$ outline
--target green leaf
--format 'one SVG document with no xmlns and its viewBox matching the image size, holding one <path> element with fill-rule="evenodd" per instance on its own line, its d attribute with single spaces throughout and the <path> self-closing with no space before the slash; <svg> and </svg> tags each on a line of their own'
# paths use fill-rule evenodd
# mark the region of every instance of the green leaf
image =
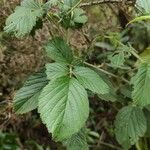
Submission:
<svg viewBox="0 0 150 150">
<path fill-rule="evenodd" d="M 56 62 L 65 63 L 71 63 L 73 61 L 73 57 L 72 52 L 70 48 L 65 42 L 62 38 L 57 37 L 53 39 L 49 42 L 48 43 L 46 47 L 47 56 L 56 61 Z"/>
<path fill-rule="evenodd" d="M 16 7 L 15 12 L 8 17 L 6 21 L 6 25 L 4 29 L 7 33 L 14 33 L 17 37 L 21 37 L 25 36 L 25 35 L 30 33 L 33 28 L 38 20 L 39 19 L 43 17 L 44 12 L 41 5 L 33 0 L 24 0 L 21 2 L 21 6 Z"/>
<path fill-rule="evenodd" d="M 54 80 L 60 77 L 67 75 L 69 75 L 69 67 L 66 66 L 68 65 L 61 63 L 62 64 L 58 63 L 52 63 L 50 64 L 46 64 L 46 70 L 47 78 L 50 80 Z"/>
<path fill-rule="evenodd" d="M 133 89 L 132 96 L 135 103 L 141 106 L 145 106 L 150 104 L 150 92 L 149 94 L 150 88 L 150 64 L 142 63 L 144 64 L 141 64 L 136 75 L 133 77 L 132 82 L 134 90 Z"/>
<path fill-rule="evenodd" d="M 125 53 L 121 52 L 120 53 L 113 55 L 109 55 L 108 59 L 110 60 L 112 65 L 118 67 L 123 66 L 125 61 L 124 54 Z"/>
<path fill-rule="evenodd" d="M 79 23 L 83 24 L 87 22 L 88 19 L 86 15 L 85 16 L 85 11 L 84 10 L 80 8 L 76 8 L 75 10 L 74 8 L 73 15 L 73 20 L 75 23 Z"/>
<path fill-rule="evenodd" d="M 107 75 L 101 72 L 97 71 L 97 73 L 101 76 L 104 81 L 104 83 L 105 81 L 108 86 L 109 86 L 109 90 L 110 89 L 108 93 L 104 94 L 98 94 L 98 97 L 102 100 L 114 102 L 118 100 L 119 99 L 117 93 L 116 95 L 116 90 L 114 86 L 110 80 L 110 78 L 106 76 Z"/>
<path fill-rule="evenodd" d="M 145 16 L 141 16 L 137 17 L 129 22 L 127 25 L 128 25 L 135 22 L 141 21 L 150 20 L 150 15 L 143 15 Z"/>
<path fill-rule="evenodd" d="M 99 94 L 98 97 L 103 100 L 108 101 L 114 102 L 117 101 L 117 95 L 113 92 L 115 91 L 110 91 L 109 93 L 105 94 Z"/>
<path fill-rule="evenodd" d="M 44 89 L 41 94 L 39 100 L 39 106 L 38 110 L 40 114 L 42 120 L 44 124 L 46 124 L 48 131 L 53 134 L 52 135 L 55 140 L 60 141 L 65 140 L 69 138 L 74 134 L 78 132 L 84 125 L 88 117 L 89 113 L 89 105 L 87 93 L 83 87 L 84 86 L 80 85 L 78 81 L 74 78 L 65 77 L 61 77 L 56 80 L 52 80 Z"/>
<path fill-rule="evenodd" d="M 88 137 L 86 129 L 82 128 L 79 132 L 73 135 L 72 136 L 72 137 L 68 139 L 64 142 L 63 141 L 64 144 L 67 148 L 67 150 L 81 150 L 79 149 L 84 150 L 88 150 L 89 148 L 88 149 L 87 139 L 87 135 Z"/>
<path fill-rule="evenodd" d="M 46 74 L 43 72 L 39 72 L 41 73 L 36 73 L 28 78 L 28 79 L 25 83 L 23 87 L 19 90 L 17 92 L 15 95 L 13 103 L 14 103 L 14 109 L 16 113 L 21 114 L 25 113 L 37 108 L 38 102 L 38 98 L 42 89 L 46 86 L 47 82 Z"/>
<path fill-rule="evenodd" d="M 64 0 L 64 3 L 63 4 L 71 8 L 72 7 L 76 5 L 79 1 L 80 0 Z"/>
<path fill-rule="evenodd" d="M 144 13 L 150 13 L 150 1 L 148 0 L 137 0 L 136 3 L 137 6 L 141 8 L 146 12 Z"/>
<path fill-rule="evenodd" d="M 74 73 L 74 74 L 78 80 L 85 88 L 90 90 L 95 93 L 100 94 L 104 94 L 109 93 L 109 88 L 108 86 L 98 74 L 94 71 L 86 67 L 82 67 L 76 66 L 73 71 Z"/>
<path fill-rule="evenodd" d="M 54 6 L 56 6 L 59 2 L 59 0 L 48 0 L 43 6 L 43 8 L 47 10 Z"/>
<path fill-rule="evenodd" d="M 141 53 L 140 54 L 140 58 L 141 58 L 143 62 L 148 63 L 150 63 L 150 47 L 149 47 L 146 49 Z"/>
<path fill-rule="evenodd" d="M 60 19 L 61 17 L 61 22 L 63 27 L 67 28 L 71 27 L 72 28 L 78 28 L 82 26 L 83 24 L 87 22 L 87 20 L 88 20 L 84 10 L 80 8 L 76 8 L 72 9 L 79 1 L 80 0 L 64 0 L 64 2 L 60 10 L 61 10 L 61 11 L 59 15 Z"/>
<path fill-rule="evenodd" d="M 133 106 L 127 106 L 123 108 L 122 108 L 117 115 L 115 123 L 115 131 L 116 137 L 118 141 L 125 149 L 129 149 L 131 145 L 135 144 L 139 139 L 140 137 L 144 136 L 145 133 L 147 128 L 146 119 L 143 112 L 141 108 Z"/>
</svg>

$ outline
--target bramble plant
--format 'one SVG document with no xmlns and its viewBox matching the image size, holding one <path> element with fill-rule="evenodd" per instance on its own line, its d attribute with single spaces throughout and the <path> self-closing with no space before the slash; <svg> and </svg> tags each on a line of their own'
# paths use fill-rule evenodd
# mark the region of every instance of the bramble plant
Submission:
<svg viewBox="0 0 150 150">
<path fill-rule="evenodd" d="M 129 149 L 131 146 L 136 144 L 137 148 L 139 147 L 139 138 L 144 137 L 148 129 L 148 117 L 150 101 L 150 48 L 148 47 L 140 55 L 126 36 L 126 32 L 116 33 L 111 33 L 103 36 L 99 36 L 94 39 L 91 44 L 90 49 L 93 45 L 109 51 L 106 53 L 105 57 L 102 57 L 102 63 L 107 66 L 94 65 L 87 62 L 86 58 L 75 53 L 71 47 L 68 35 L 69 29 L 76 29 L 81 28 L 88 20 L 86 13 L 82 8 L 87 5 L 97 4 L 95 2 L 83 3 L 82 0 L 50 0 L 45 2 L 41 0 L 23 0 L 20 6 L 17 6 L 13 14 L 8 17 L 6 21 L 5 32 L 14 34 L 18 39 L 31 34 L 34 36 L 35 31 L 40 28 L 41 28 L 44 21 L 48 20 L 50 24 L 54 23 L 57 27 L 59 34 L 55 36 L 52 30 L 50 31 L 51 37 L 46 46 L 44 46 L 46 52 L 46 56 L 51 59 L 54 63 L 47 63 L 43 69 L 39 72 L 35 73 L 27 79 L 22 88 L 16 92 L 13 103 L 15 112 L 19 114 L 23 114 L 33 110 L 37 109 L 42 121 L 46 126 L 55 141 L 60 141 L 66 146 L 68 150 L 84 150 L 89 149 L 87 141 L 88 132 L 86 128 L 86 122 L 89 116 L 89 109 L 88 90 L 98 95 L 100 99 L 110 102 L 121 103 L 117 109 L 120 109 L 114 122 L 116 139 L 124 149 Z M 127 28 L 132 24 L 139 22 L 146 21 L 150 18 L 150 1 L 146 0 L 137 0 L 135 6 L 139 11 L 137 13 L 138 17 L 129 22 Z M 112 83 L 115 78 L 117 87 L 120 82 L 120 86 L 124 87 L 124 90 L 116 90 Z M 101 73 L 108 75 L 108 77 L 104 77 Z M 121 74 L 118 70 L 122 70 Z M 62 32 L 66 33 L 63 36 Z M 132 59 L 131 63 L 128 62 Z M 116 1 L 114 1 L 120 3 L 122 2 Z"/>
</svg>

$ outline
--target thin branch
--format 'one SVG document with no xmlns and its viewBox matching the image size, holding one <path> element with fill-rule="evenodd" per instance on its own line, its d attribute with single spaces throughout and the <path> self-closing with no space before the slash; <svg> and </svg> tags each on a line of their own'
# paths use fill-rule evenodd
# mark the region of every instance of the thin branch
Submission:
<svg viewBox="0 0 150 150">
<path fill-rule="evenodd" d="M 74 6 L 70 9 L 71 10 L 67 12 L 67 15 L 71 13 L 76 7 L 78 7 L 83 0 L 79 0 L 79 2 Z"/>
<path fill-rule="evenodd" d="M 124 1 L 122 0 L 96 0 L 98 1 L 89 2 L 80 4 L 80 7 L 86 7 L 96 5 L 108 3 L 121 3 Z"/>
<path fill-rule="evenodd" d="M 101 141 L 100 144 L 104 145 L 113 149 L 118 150 L 123 150 L 121 148 L 108 143 Z"/>
<path fill-rule="evenodd" d="M 93 65 L 86 62 L 83 63 L 88 66 L 96 69 L 108 75 L 121 80 L 125 82 L 126 83 L 130 84 L 130 82 L 124 78 L 122 77 L 120 77 L 114 74 L 103 69 L 98 67 L 98 66 Z"/>
</svg>

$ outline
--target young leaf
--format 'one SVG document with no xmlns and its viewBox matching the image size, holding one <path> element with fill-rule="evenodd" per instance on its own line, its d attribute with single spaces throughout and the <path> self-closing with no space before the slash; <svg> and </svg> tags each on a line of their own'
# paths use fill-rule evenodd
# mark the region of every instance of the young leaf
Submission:
<svg viewBox="0 0 150 150">
<path fill-rule="evenodd" d="M 74 28 L 74 27 L 76 28 L 81 27 L 84 23 L 88 22 L 86 21 L 88 20 L 84 10 L 80 8 L 74 8 L 71 12 L 71 8 L 75 6 L 79 1 L 80 0 L 64 0 L 63 6 L 61 8 L 61 13 L 59 14 L 60 18 L 62 18 L 61 22 L 63 26 L 63 27 L 67 28 L 71 27 Z"/>
<path fill-rule="evenodd" d="M 112 65 L 116 67 L 123 66 L 125 61 L 125 58 L 123 57 L 125 57 L 123 52 L 120 52 L 120 53 L 113 55 L 109 55 L 108 59 L 110 60 Z"/>
<path fill-rule="evenodd" d="M 72 137 L 68 139 L 64 142 L 63 142 L 67 149 L 68 150 L 80 150 L 78 149 L 84 150 L 88 150 L 89 148 L 88 149 L 87 139 L 87 135 L 88 137 L 87 132 L 83 127 L 79 132 L 73 135 L 72 136 Z"/>
<path fill-rule="evenodd" d="M 143 51 L 144 52 L 140 53 L 140 58 L 144 61 L 142 62 L 149 63 L 150 63 L 150 47 L 149 47 Z"/>
<path fill-rule="evenodd" d="M 76 5 L 79 1 L 80 0 L 64 0 L 64 3 L 63 4 L 71 8 L 72 7 Z"/>
<path fill-rule="evenodd" d="M 141 108 L 133 106 L 127 106 L 123 108 L 122 108 L 117 115 L 115 123 L 115 131 L 116 137 L 118 141 L 125 149 L 129 149 L 131 145 L 135 144 L 139 139 L 140 137 L 144 136 L 145 133 L 147 128 L 146 119 L 143 112 Z"/>
<path fill-rule="evenodd" d="M 59 3 L 59 0 L 48 0 L 43 6 L 43 8 L 47 10 L 56 5 Z"/>
<path fill-rule="evenodd" d="M 55 140 L 60 141 L 65 140 L 69 138 L 74 134 L 78 132 L 84 125 L 88 117 L 89 113 L 89 105 L 87 93 L 83 87 L 84 86 L 80 85 L 78 81 L 74 78 L 65 77 L 61 77 L 56 80 L 52 80 L 44 89 L 41 94 L 39 100 L 39 106 L 38 110 L 40 114 L 41 118 L 43 122 L 47 126 L 48 130 L 52 135 Z"/>
<path fill-rule="evenodd" d="M 40 93 L 44 86 L 46 86 L 47 82 L 48 82 L 46 76 L 47 75 L 43 72 L 39 72 L 41 73 L 36 73 L 28 78 L 28 79 L 25 83 L 23 87 L 19 90 L 17 92 L 14 98 L 14 102 L 13 100 L 14 105 L 14 109 L 16 113 L 21 114 L 25 113 L 37 108 L 38 102 L 38 98 L 40 94 Z"/>
<path fill-rule="evenodd" d="M 65 63 L 71 63 L 73 61 L 73 57 L 72 52 L 70 48 L 65 42 L 62 38 L 57 37 L 55 38 L 48 43 L 46 47 L 47 56 L 56 61 L 56 62 Z"/>
<path fill-rule="evenodd" d="M 73 71 L 74 73 L 74 74 L 78 80 L 85 88 L 90 90 L 95 93 L 100 94 L 105 94 L 109 92 L 109 87 L 98 74 L 94 71 L 86 67 L 82 67 L 76 66 Z"/>
<path fill-rule="evenodd" d="M 14 33 L 17 37 L 21 37 L 31 32 L 31 31 L 36 24 L 37 20 L 43 16 L 44 12 L 42 8 L 41 4 L 38 3 L 33 0 L 24 0 L 21 2 L 21 6 L 16 7 L 15 12 L 8 17 L 6 21 L 6 25 L 4 29 L 7 33 Z"/>
<path fill-rule="evenodd" d="M 74 13 L 73 20 L 76 24 L 77 23 L 83 24 L 87 22 L 88 19 L 86 15 L 85 16 L 85 11 L 84 10 L 80 8 L 76 8 L 75 10 L 74 8 L 73 15 Z"/>
<path fill-rule="evenodd" d="M 68 65 L 61 63 L 62 64 L 58 63 L 52 63 L 50 64 L 46 64 L 46 70 L 47 78 L 50 80 L 54 80 L 60 77 L 67 75 L 69 75 L 69 67 L 66 66 Z"/>
<path fill-rule="evenodd" d="M 132 80 L 133 84 L 133 87 L 134 89 L 132 93 L 132 96 L 135 103 L 141 106 L 145 106 L 150 104 L 150 93 L 149 95 L 150 87 L 150 64 L 144 63 L 142 64 L 141 64 L 136 75 L 134 76 Z"/>
</svg>

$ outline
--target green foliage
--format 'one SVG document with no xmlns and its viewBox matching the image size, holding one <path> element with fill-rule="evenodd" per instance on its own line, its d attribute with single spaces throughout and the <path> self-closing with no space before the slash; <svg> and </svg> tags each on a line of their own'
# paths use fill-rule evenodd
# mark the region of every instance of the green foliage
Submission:
<svg viewBox="0 0 150 150">
<path fill-rule="evenodd" d="M 118 66 L 116 67 L 121 66 L 123 66 L 125 61 L 124 53 L 122 51 L 118 53 L 113 55 L 109 55 L 109 57 L 108 57 L 111 62 L 111 64 L 114 66 Z"/>
<path fill-rule="evenodd" d="M 142 16 L 139 16 L 129 22 L 128 24 L 141 21 L 150 20 L 150 1 L 148 0 L 137 0 L 136 3 L 136 5 L 140 11 L 140 15 Z"/>
<path fill-rule="evenodd" d="M 137 73 L 132 80 L 133 81 L 133 85 L 134 91 L 133 89 L 132 95 L 134 102 L 140 106 L 145 106 L 149 104 L 150 104 L 149 96 L 150 86 L 150 64 L 144 63 L 142 64 L 141 64 L 139 68 Z"/>
<path fill-rule="evenodd" d="M 11 150 L 9 149 L 14 150 L 19 150 L 20 148 L 17 142 L 17 136 L 14 134 L 4 133 L 0 132 L 0 149 L 3 150 Z"/>
<path fill-rule="evenodd" d="M 72 137 L 64 142 L 64 144 L 67 148 L 67 150 L 77 150 L 81 149 L 84 150 L 88 150 L 89 148 L 88 149 L 87 138 L 87 133 L 86 129 L 82 128 L 84 129 L 82 129 L 77 133 L 73 135 L 72 136 Z"/>
<path fill-rule="evenodd" d="M 104 94 L 109 92 L 109 87 L 97 73 L 90 69 L 85 67 L 77 66 L 72 66 L 73 57 L 72 52 L 68 45 L 60 38 L 56 38 L 51 40 L 46 47 L 46 50 L 49 57 L 56 61 L 55 63 L 47 64 L 46 67 L 46 71 L 47 79 L 46 80 L 45 73 L 38 73 L 31 77 L 27 81 L 23 87 L 16 94 L 14 101 L 14 106 L 17 113 L 24 113 L 34 109 L 38 107 L 38 111 L 42 120 L 44 124 L 46 124 L 48 130 L 56 141 L 62 141 L 72 137 L 75 134 L 84 126 L 89 114 L 89 103 L 87 93 L 85 89 L 86 88 L 98 94 Z M 47 80 L 48 79 L 50 80 L 47 85 Z"/>
<path fill-rule="evenodd" d="M 38 144 L 36 141 L 32 140 L 27 140 L 23 143 L 25 144 L 21 143 L 21 140 L 19 136 L 13 133 L 1 132 L 0 133 L 0 150 L 18 150 L 22 149 L 22 145 L 23 147 L 24 145 L 25 149 L 31 150 L 35 149 L 33 150 L 44 150 L 43 146 Z M 47 150 L 49 149 L 47 146 Z"/>
<path fill-rule="evenodd" d="M 21 4 L 21 6 L 16 7 L 15 12 L 9 16 L 6 22 L 6 27 L 3 29 L 8 33 L 14 33 L 17 37 L 21 37 L 25 35 L 30 33 L 38 20 L 43 17 L 44 12 L 40 3 L 36 2 L 33 0 L 23 0 Z"/>
<path fill-rule="evenodd" d="M 38 72 L 40 73 L 36 73 L 28 78 L 26 82 L 25 82 L 23 87 L 19 90 L 17 92 L 14 98 L 14 109 L 16 113 L 21 114 L 26 113 L 32 110 L 37 108 L 38 102 L 38 98 L 40 94 L 40 93 L 43 88 L 48 82 L 47 77 L 46 79 L 46 74 L 43 72 Z"/>
<path fill-rule="evenodd" d="M 140 9 L 141 7 L 141 10 L 145 13 L 150 13 L 150 1 L 148 0 L 137 0 L 136 3 L 136 4 Z"/>
<path fill-rule="evenodd" d="M 66 64 L 60 63 L 62 64 L 58 63 L 53 63 L 49 64 L 46 64 L 46 70 L 47 78 L 50 80 L 54 80 L 60 77 L 67 76 L 69 73 L 69 68 Z"/>
<path fill-rule="evenodd" d="M 74 13 L 73 16 L 72 20 L 73 20 L 74 23 L 85 24 L 87 21 L 87 16 L 85 15 L 85 11 L 84 10 L 80 8 L 76 8 L 73 13 Z"/>
<path fill-rule="evenodd" d="M 131 55 L 131 51 L 133 51 L 133 48 L 131 46 L 123 44 L 122 42 L 122 38 L 121 35 L 114 35 L 113 38 L 110 34 L 109 36 L 106 37 L 110 40 L 111 47 L 113 48 L 113 52 L 112 53 L 108 55 L 108 60 L 110 60 L 112 66 L 117 68 L 125 66 L 125 62 Z"/>
<path fill-rule="evenodd" d="M 99 138 L 95 132 L 89 132 L 84 128 L 90 112 L 88 96 L 86 89 L 95 94 L 97 94 L 100 99 L 107 101 L 116 102 L 112 107 L 116 110 L 122 106 L 127 105 L 118 112 L 115 123 L 115 131 L 116 137 L 120 145 L 125 149 L 129 149 L 132 145 L 136 144 L 141 137 L 143 137 L 147 129 L 148 119 L 148 113 L 143 112 L 144 107 L 148 108 L 150 104 L 149 96 L 150 86 L 150 66 L 149 47 L 145 52 L 138 56 L 138 50 L 135 50 L 130 39 L 126 33 L 112 33 L 102 37 L 102 38 L 97 37 L 91 40 L 90 41 L 85 33 L 84 36 L 91 44 L 89 50 L 94 49 L 93 45 L 99 44 L 98 48 L 103 48 L 99 58 L 103 58 L 97 62 L 103 63 L 100 65 L 92 65 L 85 62 L 86 56 L 76 57 L 76 50 L 72 51 L 70 44 L 70 30 L 65 30 L 69 28 L 75 29 L 80 27 L 87 22 L 87 17 L 84 10 L 80 8 L 81 0 L 65 0 L 61 1 L 57 0 L 50 0 L 46 2 L 30 0 L 23 0 L 20 6 L 16 7 L 14 13 L 10 15 L 6 21 L 6 27 L 3 29 L 8 33 L 12 33 L 19 38 L 29 34 L 33 35 L 38 28 L 42 27 L 43 21 L 47 20 L 50 21 L 51 28 L 55 27 L 59 36 L 54 36 L 53 31 L 50 31 L 52 38 L 45 47 L 47 57 L 55 62 L 46 64 L 44 69 L 40 72 L 36 73 L 29 77 L 21 89 L 16 92 L 13 103 L 15 112 L 21 114 L 31 111 L 37 108 L 42 121 L 46 126 L 55 141 L 61 141 L 66 146 L 68 150 L 88 150 L 88 140 L 93 142 L 93 140 L 90 136 L 95 135 Z M 137 0 L 136 5 L 144 9 L 147 14 L 149 13 L 149 2 L 145 0 Z M 145 16 L 142 16 L 131 21 L 130 23 L 142 20 L 149 19 L 149 15 Z M 132 79 L 133 91 L 129 81 L 132 76 L 134 76 Z M 31 142 L 30 144 L 41 149 L 41 147 Z M 102 72 L 108 75 L 108 77 L 101 76 Z M 88 67 L 87 66 L 93 67 L 97 72 Z M 97 39 L 104 41 L 97 42 Z M 138 70 L 136 74 L 134 70 Z M 63 36 L 61 39 L 59 35 Z M 99 108 L 100 110 L 104 108 Z"/>
<path fill-rule="evenodd" d="M 85 11 L 83 9 L 79 8 L 74 8 L 74 6 L 76 6 L 79 2 L 79 0 L 64 0 L 64 2 L 62 6 L 61 7 L 61 11 L 59 16 L 61 17 L 61 21 L 62 25 L 66 28 L 73 27 L 79 27 L 86 23 L 87 21 L 87 16 L 85 15 Z"/>
<path fill-rule="evenodd" d="M 43 6 L 44 9 L 48 10 L 52 7 L 57 5 L 59 2 L 59 0 L 48 0 Z"/>
<path fill-rule="evenodd" d="M 148 63 L 150 63 L 150 47 L 149 47 L 143 51 L 140 55 L 141 58 L 143 62 Z"/>
<path fill-rule="evenodd" d="M 73 70 L 74 74 L 79 81 L 85 88 L 90 90 L 95 93 L 100 94 L 104 94 L 109 93 L 109 88 L 107 84 L 103 81 L 97 73 L 92 70 L 88 68 L 82 67 L 75 67 L 74 72 Z"/>
<path fill-rule="evenodd" d="M 49 42 L 48 43 L 46 47 L 47 56 L 54 60 L 54 61 L 64 63 L 71 63 L 73 61 L 73 57 L 71 49 L 69 47 L 62 38 L 60 38 L 58 37 L 53 39 Z"/>
<path fill-rule="evenodd" d="M 39 101 L 39 106 L 38 111 L 44 124 L 46 124 L 47 127 L 50 133 L 52 133 L 54 139 L 57 140 L 61 141 L 70 137 L 81 129 L 84 125 L 86 120 L 87 120 L 89 113 L 89 107 L 87 93 L 83 87 L 75 78 L 63 77 L 62 77 L 50 82 L 49 83 L 46 87 L 45 87 L 40 96 Z"/>
<path fill-rule="evenodd" d="M 146 119 L 142 110 L 141 109 L 141 108 L 133 106 L 127 106 L 123 108 L 122 108 L 117 115 L 115 123 L 115 131 L 116 137 L 119 143 L 126 149 L 128 149 L 139 140 L 140 137 L 144 136 L 145 133 L 147 128 Z"/>
</svg>

